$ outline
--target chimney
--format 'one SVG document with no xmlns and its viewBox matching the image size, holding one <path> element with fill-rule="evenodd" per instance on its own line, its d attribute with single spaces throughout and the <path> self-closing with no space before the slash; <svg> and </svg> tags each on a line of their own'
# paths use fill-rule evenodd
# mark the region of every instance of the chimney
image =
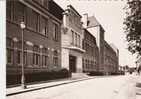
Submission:
<svg viewBox="0 0 141 99">
<path fill-rule="evenodd" d="M 83 14 L 82 19 L 84 29 L 85 28 L 87 28 L 88 18 L 88 13 L 84 13 L 86 14 Z"/>
</svg>

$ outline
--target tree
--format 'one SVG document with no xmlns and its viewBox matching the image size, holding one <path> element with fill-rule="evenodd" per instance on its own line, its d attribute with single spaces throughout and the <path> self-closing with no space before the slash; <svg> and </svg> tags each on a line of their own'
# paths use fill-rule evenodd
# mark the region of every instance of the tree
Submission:
<svg viewBox="0 0 141 99">
<path fill-rule="evenodd" d="M 128 0 L 127 3 L 126 7 L 125 8 L 126 13 L 126 17 L 124 21 L 125 28 L 124 26 L 124 28 L 126 36 L 126 39 L 128 43 L 128 50 L 133 54 L 137 53 L 137 55 L 141 55 L 141 1 L 139 0 Z"/>
</svg>

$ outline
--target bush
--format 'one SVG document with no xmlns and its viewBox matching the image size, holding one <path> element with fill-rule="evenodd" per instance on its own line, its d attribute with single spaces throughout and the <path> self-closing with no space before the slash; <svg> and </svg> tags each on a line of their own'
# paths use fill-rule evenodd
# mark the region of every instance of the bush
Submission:
<svg viewBox="0 0 141 99">
<path fill-rule="evenodd" d="M 46 71 L 42 72 L 36 72 L 25 74 L 25 81 L 26 83 L 35 82 L 42 81 L 51 80 L 65 78 L 70 77 L 70 73 L 67 69 L 63 68 L 59 70 Z M 19 75 L 7 75 L 6 80 L 7 78 L 7 85 L 9 85 L 20 84 L 21 82 L 21 74 L 17 74 Z"/>
</svg>

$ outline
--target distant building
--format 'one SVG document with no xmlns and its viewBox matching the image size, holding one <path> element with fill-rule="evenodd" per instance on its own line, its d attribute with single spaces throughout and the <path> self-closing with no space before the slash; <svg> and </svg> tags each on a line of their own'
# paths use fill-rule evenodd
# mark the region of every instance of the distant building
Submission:
<svg viewBox="0 0 141 99">
<path fill-rule="evenodd" d="M 6 14 L 7 12 L 6 19 L 6 35 L 7 61 L 7 65 L 6 63 L 7 69 L 7 75 L 17 75 L 21 74 L 21 68 L 22 58 L 21 54 L 22 50 L 21 49 L 22 39 L 22 35 L 20 26 L 20 22 L 24 22 L 26 27 L 25 26 L 24 33 L 24 65 L 25 73 L 31 73 L 35 72 L 48 71 L 61 68 L 61 34 L 62 16 L 63 10 L 52 0 L 7 0 L 6 3 Z"/>
<path fill-rule="evenodd" d="M 98 68 L 98 62 L 99 57 L 98 53 L 99 55 L 98 50 L 98 46 L 97 46 L 95 37 L 90 33 L 89 32 L 87 29 L 83 29 L 84 38 L 83 41 L 83 48 L 85 51 L 85 53 L 83 55 L 83 72 L 97 72 Z"/>
<path fill-rule="evenodd" d="M 82 30 L 81 15 L 70 5 L 68 5 L 67 8 L 63 14 L 63 22 L 62 43 L 62 67 L 67 68 L 69 71 L 74 72 L 82 72 L 82 61 L 83 53 L 85 52 L 82 48 L 82 40 L 84 35 L 83 34 Z"/>
<path fill-rule="evenodd" d="M 97 56 L 98 60 L 97 58 L 98 64 L 97 62 L 98 66 L 97 71 L 100 72 L 104 73 L 102 74 L 107 74 L 116 73 L 118 70 L 118 62 L 119 52 L 118 50 L 113 44 L 111 45 L 106 42 L 104 38 L 104 34 L 105 30 L 104 29 L 94 16 L 88 17 L 88 14 L 84 14 L 82 19 L 83 21 L 83 27 L 86 28 L 89 33 L 91 33 L 92 36 L 96 38 L 96 44 L 98 48 L 97 49 L 93 49 L 96 50 L 98 49 L 97 54 L 98 52 Z M 85 35 L 84 38 L 86 38 Z"/>
<path fill-rule="evenodd" d="M 109 74 L 116 73 L 118 72 L 119 65 L 118 67 L 118 55 L 116 51 L 105 41 L 104 48 L 104 68 L 105 74 Z"/>
<path fill-rule="evenodd" d="M 97 20 L 95 17 L 95 16 L 88 17 L 88 14 L 84 14 L 83 17 L 83 22 L 84 24 L 83 25 L 86 29 L 87 27 L 87 29 L 96 39 L 96 44 L 98 47 L 98 56 L 99 54 L 98 59 L 99 57 L 98 62 L 99 60 L 98 65 L 98 71 L 100 72 L 104 72 L 104 33 L 105 31 L 101 25 Z"/>
<path fill-rule="evenodd" d="M 119 50 L 114 44 L 110 44 L 110 45 L 116 53 L 115 60 L 115 65 L 116 63 L 115 70 L 117 73 L 119 69 Z"/>
</svg>

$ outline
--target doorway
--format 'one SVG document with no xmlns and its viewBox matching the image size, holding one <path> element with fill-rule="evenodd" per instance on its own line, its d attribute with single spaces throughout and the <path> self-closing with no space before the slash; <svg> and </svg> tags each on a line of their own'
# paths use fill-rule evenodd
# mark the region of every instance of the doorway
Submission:
<svg viewBox="0 0 141 99">
<path fill-rule="evenodd" d="M 76 57 L 71 55 L 69 55 L 69 68 L 70 72 L 71 72 L 75 73 L 76 71 Z"/>
</svg>

